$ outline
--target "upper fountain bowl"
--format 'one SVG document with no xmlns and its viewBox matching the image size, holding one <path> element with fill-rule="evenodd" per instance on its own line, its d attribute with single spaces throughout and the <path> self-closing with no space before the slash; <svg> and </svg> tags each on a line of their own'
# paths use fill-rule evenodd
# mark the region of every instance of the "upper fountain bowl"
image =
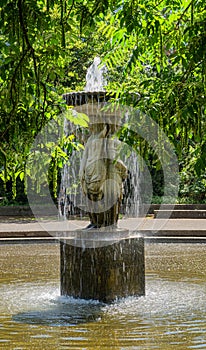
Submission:
<svg viewBox="0 0 206 350">
<path fill-rule="evenodd" d="M 91 103 L 93 104 L 107 101 L 112 97 L 108 95 L 105 90 L 105 86 L 107 85 L 106 77 L 105 77 L 107 70 L 105 65 L 102 66 L 100 65 L 101 61 L 99 57 L 95 57 L 93 62 L 88 69 L 86 75 L 86 85 L 83 91 L 72 92 L 64 94 L 63 97 L 66 101 L 67 105 L 74 106 L 82 106 L 82 105 Z"/>
<path fill-rule="evenodd" d="M 118 125 L 122 115 L 122 108 L 116 104 L 108 103 L 108 101 L 115 95 L 108 94 L 104 89 L 107 84 L 106 78 L 106 74 L 107 70 L 105 65 L 100 65 L 101 61 L 99 57 L 95 57 L 93 62 L 87 71 L 86 78 L 86 85 L 83 91 L 79 91 L 66 93 L 62 96 L 66 102 L 68 106 L 74 107 L 75 111 L 80 113 L 84 113 L 88 115 L 90 120 L 90 124 L 99 123 L 106 123 Z"/>
</svg>

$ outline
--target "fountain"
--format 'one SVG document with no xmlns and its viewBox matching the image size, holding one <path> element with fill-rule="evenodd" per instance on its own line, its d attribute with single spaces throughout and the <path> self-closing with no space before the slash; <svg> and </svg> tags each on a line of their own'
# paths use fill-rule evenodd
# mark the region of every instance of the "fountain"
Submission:
<svg viewBox="0 0 206 350">
<path fill-rule="evenodd" d="M 89 121 L 90 136 L 87 141 L 81 162 L 79 174 L 82 188 L 85 198 L 86 210 L 89 214 L 90 224 L 82 230 L 76 231 L 73 239 L 65 237 L 61 244 L 61 294 L 86 299 L 95 299 L 106 302 L 112 301 L 120 297 L 135 295 L 140 296 L 145 294 L 144 259 L 144 242 L 142 237 L 130 237 L 129 230 L 119 230 L 118 223 L 122 194 L 123 183 L 127 176 L 127 168 L 119 156 L 121 147 L 121 142 L 114 135 L 121 124 L 123 112 L 120 108 L 107 103 L 109 99 L 104 88 L 106 81 L 104 77 L 105 67 L 99 68 L 100 58 L 95 58 L 87 73 L 85 91 L 64 94 L 67 104 L 74 107 L 75 113 L 84 113 L 88 115 Z M 65 213 L 65 204 L 68 198 L 64 198 L 64 215 Z M 63 191 L 61 188 L 61 201 Z"/>
<path fill-rule="evenodd" d="M 0 287 L 0 348 L 5 350 L 18 349 L 32 350 L 63 349 L 139 349 L 143 350 L 154 349 L 165 350 L 206 349 L 206 245 L 197 243 L 195 239 L 190 243 L 174 243 L 168 240 L 166 244 L 159 243 L 158 239 L 145 238 L 145 263 L 146 295 L 139 297 L 144 290 L 138 290 L 138 284 L 144 287 L 144 242 L 134 240 L 127 232 L 115 228 L 116 220 L 114 214 L 109 221 L 104 221 L 105 227 L 87 229 L 74 232 L 61 243 L 61 293 L 59 289 L 59 265 L 60 257 L 59 242 L 42 243 L 38 240 L 23 241 L 14 239 L 0 244 L 0 264 L 1 268 Z M 97 102 L 107 100 L 106 92 L 90 93 L 82 92 L 82 101 L 92 99 Z M 126 298 L 120 298 L 116 303 L 103 303 L 97 300 L 83 300 L 76 297 L 82 297 L 102 300 L 106 302 L 125 295 L 130 295 Z M 88 108 L 92 114 L 92 105 L 76 103 L 75 108 Z M 80 94 L 71 94 L 71 99 L 80 101 Z M 64 297 L 64 295 L 73 295 L 73 297 Z M 69 95 L 64 97 L 70 99 Z M 143 280 L 138 282 L 138 278 Z"/>
</svg>

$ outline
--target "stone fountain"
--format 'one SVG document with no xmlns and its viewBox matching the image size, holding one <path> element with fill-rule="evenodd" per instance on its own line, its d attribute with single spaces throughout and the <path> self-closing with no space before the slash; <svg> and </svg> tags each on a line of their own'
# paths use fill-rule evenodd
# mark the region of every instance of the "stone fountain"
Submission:
<svg viewBox="0 0 206 350">
<path fill-rule="evenodd" d="M 114 136 L 121 123 L 122 112 L 120 107 L 115 107 L 108 102 L 109 98 L 104 89 L 106 83 L 104 75 L 105 71 L 104 67 L 99 68 L 100 60 L 95 58 L 93 64 L 89 67 L 86 78 L 87 84 L 84 91 L 64 94 L 64 98 L 69 106 L 73 106 L 75 113 L 84 113 L 88 115 L 90 135 L 86 143 L 81 163 L 79 174 L 82 190 L 85 197 L 87 210 L 90 220 L 89 225 L 83 229 L 73 232 L 72 236 L 66 237 L 61 243 L 61 294 L 78 298 L 94 299 L 106 302 L 110 302 L 118 298 L 134 295 L 140 296 L 145 294 L 144 242 L 136 233 L 132 239 L 129 230 L 119 230 L 118 222 L 122 197 L 122 185 L 127 176 L 127 168 L 124 163 L 119 157 L 121 142 Z"/>
</svg>

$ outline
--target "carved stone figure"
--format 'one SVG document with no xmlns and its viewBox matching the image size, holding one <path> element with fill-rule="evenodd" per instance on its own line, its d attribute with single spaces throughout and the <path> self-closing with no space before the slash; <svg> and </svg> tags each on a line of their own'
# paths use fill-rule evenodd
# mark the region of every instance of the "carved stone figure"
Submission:
<svg viewBox="0 0 206 350">
<path fill-rule="evenodd" d="M 83 191 L 87 199 L 87 207 L 89 208 L 90 224 L 86 229 L 92 229 L 110 226 L 116 229 L 122 196 L 122 184 L 127 176 L 127 168 L 119 158 L 118 160 L 118 154 L 120 150 L 121 143 L 118 139 L 113 137 L 116 126 L 109 123 L 96 123 L 91 125 L 90 124 L 91 135 L 86 144 L 80 170 L 80 178 Z"/>
</svg>

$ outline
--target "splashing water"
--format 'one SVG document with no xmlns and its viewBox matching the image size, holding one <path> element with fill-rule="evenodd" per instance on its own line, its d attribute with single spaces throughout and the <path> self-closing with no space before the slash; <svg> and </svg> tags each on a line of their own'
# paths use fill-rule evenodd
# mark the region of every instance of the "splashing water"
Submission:
<svg viewBox="0 0 206 350">
<path fill-rule="evenodd" d="M 93 62 L 91 66 L 88 69 L 86 76 L 86 86 L 84 90 L 88 92 L 101 91 L 105 91 L 104 87 L 108 84 L 107 83 L 105 76 L 107 70 L 105 65 L 101 67 L 99 67 L 101 61 L 99 57 L 95 57 Z"/>
</svg>

